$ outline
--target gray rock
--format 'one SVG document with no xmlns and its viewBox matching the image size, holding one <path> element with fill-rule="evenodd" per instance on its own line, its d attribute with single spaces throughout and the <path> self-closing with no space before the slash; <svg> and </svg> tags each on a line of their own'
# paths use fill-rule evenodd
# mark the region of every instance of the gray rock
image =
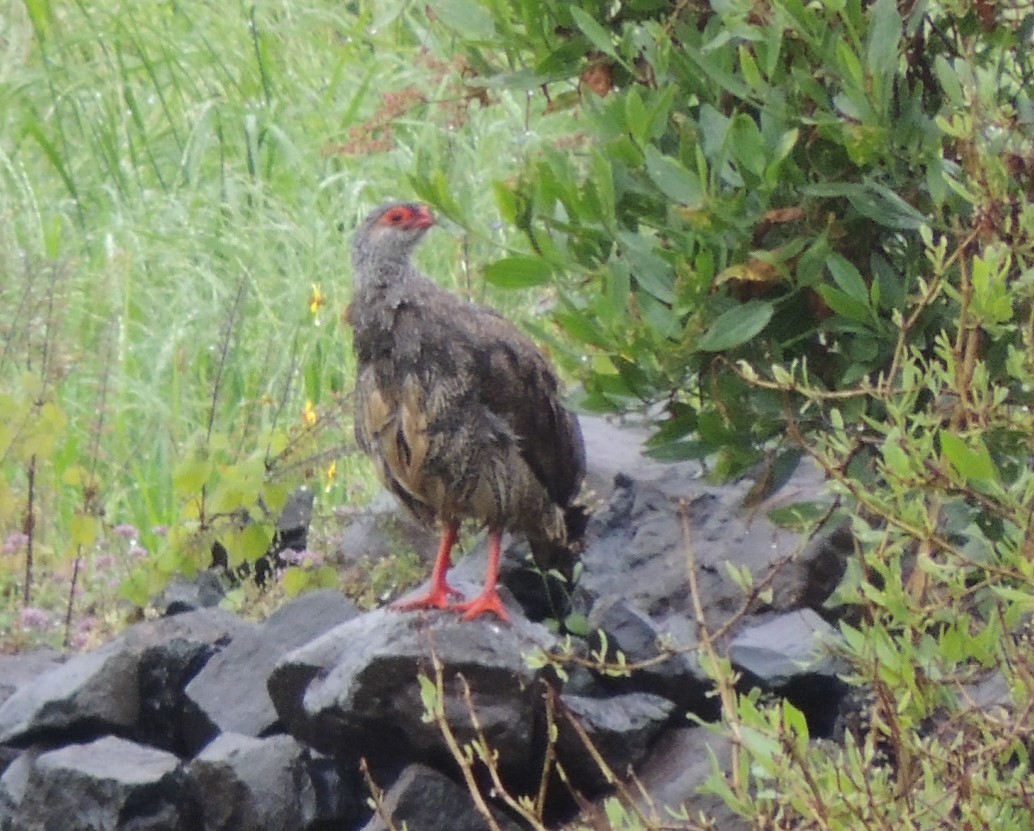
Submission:
<svg viewBox="0 0 1034 831">
<path fill-rule="evenodd" d="M 19 812 L 35 762 L 42 749 L 34 747 L 22 751 L 19 756 L 8 765 L 0 779 L 0 829 L 13 828 L 13 823 Z"/>
<path fill-rule="evenodd" d="M 161 620 L 136 625 L 111 642 L 93 651 L 77 655 L 22 686 L 0 706 L 0 743 L 23 745 L 41 736 L 74 735 L 79 738 L 109 732 L 135 736 L 147 728 L 138 724 L 141 708 L 139 668 L 141 657 L 146 651 L 178 639 L 205 644 L 223 643 L 247 626 L 236 616 L 219 610 L 203 610 Z"/>
<path fill-rule="evenodd" d="M 691 480 L 674 472 L 648 484 L 621 477 L 609 503 L 594 515 L 588 529 L 586 549 L 582 557 L 584 572 L 575 594 L 575 607 L 587 613 L 601 599 L 620 597 L 652 618 L 663 631 L 669 630 L 668 619 L 693 620 L 692 595 L 687 574 L 687 545 L 692 546 L 697 585 L 708 626 L 717 629 L 742 610 L 744 591 L 727 575 L 726 562 L 748 569 L 756 585 L 771 585 L 774 594 L 769 608 L 779 611 L 821 603 L 836 584 L 831 575 L 840 575 L 851 546 L 836 531 L 823 534 L 805 544 L 800 534 L 775 526 L 760 509 L 745 509 L 750 482 L 721 487 Z M 778 493 L 795 500 L 828 498 L 809 467 L 801 465 L 800 480 L 790 479 Z M 680 502 L 684 507 L 690 533 L 687 539 L 679 513 Z M 747 611 L 765 611 L 759 600 Z"/>
<path fill-rule="evenodd" d="M 632 787 L 633 807 L 658 826 L 671 821 L 671 811 L 679 812 L 684 808 L 690 817 L 696 818 L 701 811 L 713 820 L 713 827 L 725 831 L 745 831 L 753 826 L 728 809 L 720 797 L 710 794 L 702 794 L 698 791 L 712 775 L 716 763 L 720 772 L 728 772 L 731 768 L 731 749 L 728 739 L 701 727 L 679 727 L 666 731 L 651 750 L 649 757 L 637 768 L 636 777 L 642 788 Z"/>
<path fill-rule="evenodd" d="M 737 668 L 748 674 L 766 689 L 780 689 L 797 677 L 819 675 L 832 676 L 846 668 L 830 654 L 827 644 L 839 637 L 836 630 L 809 608 L 782 614 L 743 630 L 732 641 L 729 648 L 729 658 Z"/>
<path fill-rule="evenodd" d="M 438 535 L 436 531 L 423 525 L 410 515 L 388 491 L 382 490 L 367 506 L 350 516 L 335 545 L 334 559 L 341 565 L 351 564 L 370 559 L 376 560 L 401 551 L 413 551 L 429 564 L 436 552 Z"/>
<path fill-rule="evenodd" d="M 774 692 L 787 699 L 805 715 L 811 737 L 830 737 L 835 733 L 837 720 L 841 714 L 841 701 L 848 690 L 837 674 L 847 668 L 842 662 L 834 658 L 823 642 L 830 642 L 837 637 L 835 630 L 810 609 L 802 609 L 773 617 L 746 629 L 733 640 L 729 649 L 729 658 L 744 674 L 746 684 Z"/>
<path fill-rule="evenodd" d="M 585 489 L 598 498 L 607 499 L 613 491 L 615 477 L 621 476 L 643 482 L 653 481 L 670 475 L 673 469 L 686 479 L 696 479 L 702 475 L 701 465 L 695 461 L 672 463 L 661 462 L 645 455 L 650 431 L 644 427 L 638 427 L 626 424 L 615 424 L 612 419 L 589 415 L 580 415 L 579 420 L 585 442 L 587 466 Z"/>
<path fill-rule="evenodd" d="M 486 831 L 490 828 L 484 816 L 479 812 L 467 790 L 439 772 L 423 765 L 416 764 L 406 767 L 390 789 L 385 792 L 380 809 L 390 820 L 390 826 L 377 812 L 361 831 L 386 831 L 405 827 L 412 831 Z M 503 831 L 518 831 L 519 826 L 497 812 L 493 812 L 494 818 Z"/>
<path fill-rule="evenodd" d="M 138 671 L 140 700 L 139 724 L 147 727 L 141 732 L 146 735 L 148 744 L 183 756 L 189 755 L 189 748 L 184 733 L 186 702 L 185 687 L 217 650 L 216 645 L 180 638 L 175 638 L 167 642 L 144 650 L 140 658 Z"/>
<path fill-rule="evenodd" d="M 501 766 L 525 772 L 532 757 L 536 715 L 541 705 L 540 670 L 529 668 L 524 654 L 554 645 L 554 638 L 544 628 L 518 618 L 510 626 L 485 617 L 468 623 L 449 612 L 403 613 L 383 608 L 349 621 L 283 658 L 270 677 L 269 690 L 281 719 L 292 733 L 323 752 L 339 752 L 343 747 L 376 763 L 393 764 L 447 757 L 446 746 L 437 726 L 422 719 L 425 711 L 420 675 L 434 678 L 433 658 L 441 662 L 446 690 L 443 710 L 460 743 L 471 740 L 475 735 L 456 675 L 462 674 L 471 688 L 472 700 L 489 745 L 499 752 Z M 473 591 L 474 587 L 455 584 L 462 590 Z"/>
<path fill-rule="evenodd" d="M 269 673 L 282 656 L 335 626 L 358 615 L 359 610 L 338 591 L 324 590 L 300 596 L 281 608 L 260 626 L 253 627 L 237 635 L 229 645 L 211 659 L 186 687 L 187 703 L 185 709 L 184 736 L 188 749 L 196 752 L 220 732 L 233 732 L 256 737 L 266 734 L 277 724 L 278 716 L 266 688 Z"/>
<path fill-rule="evenodd" d="M 41 754 L 32 766 L 14 824 L 20 831 L 169 831 L 197 831 L 201 826 L 196 793 L 174 755 L 114 737 L 106 737 L 87 744 L 75 744 Z"/>
<path fill-rule="evenodd" d="M 202 570 L 193 578 L 177 576 L 171 580 L 155 601 L 156 605 L 166 617 L 198 609 L 216 607 L 226 595 L 226 590 L 220 573 L 216 570 Z"/>
<path fill-rule="evenodd" d="M 205 831 L 295 831 L 311 827 L 315 821 L 326 822 L 334 821 L 337 827 L 342 827 L 350 816 L 318 816 L 316 788 L 308 770 L 306 749 L 290 736 L 281 735 L 261 739 L 225 732 L 210 743 L 189 766 L 189 774 L 197 784 L 203 808 Z"/>
<path fill-rule="evenodd" d="M 628 664 L 644 663 L 649 665 L 637 669 L 627 678 L 608 678 L 603 681 L 613 689 L 636 689 L 664 696 L 683 708 L 703 713 L 713 709 L 713 700 L 706 697 L 712 684 L 699 667 L 696 655 L 695 627 L 689 619 L 674 617 L 667 618 L 668 631 L 663 630 L 657 622 L 622 598 L 612 598 L 595 605 L 589 620 L 591 632 L 589 640 L 597 651 L 604 647 L 599 633 L 601 629 L 606 638 L 608 660 L 615 662 L 620 651 Z M 669 655 L 657 663 L 649 663 L 663 654 Z"/>
<path fill-rule="evenodd" d="M 0 706 L 4 703 L 18 688 L 59 665 L 63 659 L 60 653 L 52 649 L 47 648 L 13 655 L 0 654 Z"/>
<path fill-rule="evenodd" d="M 605 698 L 589 698 L 564 694 L 559 697 L 565 714 L 559 720 L 556 750 L 558 759 L 572 784 L 588 796 L 607 788 L 609 779 L 570 722 L 576 721 L 610 770 L 619 777 L 627 774 L 633 766 L 643 758 L 650 743 L 656 738 L 674 711 L 674 704 L 665 698 L 647 693 L 632 693 Z"/>
</svg>

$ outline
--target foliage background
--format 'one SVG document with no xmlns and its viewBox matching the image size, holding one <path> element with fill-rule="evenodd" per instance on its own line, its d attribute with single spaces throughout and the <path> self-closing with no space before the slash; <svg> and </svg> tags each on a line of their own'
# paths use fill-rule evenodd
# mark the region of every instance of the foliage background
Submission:
<svg viewBox="0 0 1034 831">
<path fill-rule="evenodd" d="M 987 0 L 815 0 L 441 1 L 430 7 L 409 3 L 147 4 L 31 1 L 0 8 L 0 514 L 4 644 L 12 648 L 41 638 L 87 645 L 121 623 L 133 604 L 141 607 L 170 574 L 201 568 L 218 540 L 234 565 L 253 561 L 270 543 L 272 515 L 301 481 L 317 487 L 324 513 L 369 495 L 369 476 L 349 448 L 350 348 L 339 317 L 348 299 L 347 228 L 381 198 L 412 195 L 430 201 L 450 223 L 422 253 L 428 271 L 524 320 L 573 382 L 581 408 L 639 414 L 657 427 L 653 450 L 660 458 L 702 458 L 718 480 L 751 471 L 773 485 L 802 453 L 824 466 L 840 498 L 835 515 L 801 504 L 781 517 L 802 527 L 850 520 L 859 552 L 835 601 L 852 612 L 841 624 L 852 683 L 873 693 L 867 726 L 835 750 L 809 740 L 799 713 L 736 691 L 730 667 L 708 655 L 738 755 L 734 771 L 711 785 L 759 828 L 1028 828 L 1034 674 L 1024 628 L 1034 607 L 1032 277 L 1034 165 L 1030 3 Z M 991 673 L 1009 690 L 1003 716 L 967 705 L 968 690 Z M 288 590 L 338 580 L 313 558 L 288 572 Z"/>
</svg>

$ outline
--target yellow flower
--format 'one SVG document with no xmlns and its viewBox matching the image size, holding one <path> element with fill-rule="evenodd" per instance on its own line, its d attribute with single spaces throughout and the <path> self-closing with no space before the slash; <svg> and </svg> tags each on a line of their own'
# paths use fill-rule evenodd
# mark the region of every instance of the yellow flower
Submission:
<svg viewBox="0 0 1034 831">
<path fill-rule="evenodd" d="M 309 301 L 309 311 L 313 316 L 317 316 L 322 306 L 326 304 L 326 298 L 319 284 L 313 283 Z"/>
<path fill-rule="evenodd" d="M 303 423 L 308 427 L 312 427 L 316 424 L 318 417 L 312 402 L 311 400 L 306 400 L 305 408 L 302 414 Z"/>
<path fill-rule="evenodd" d="M 336 479 L 337 469 L 337 461 L 333 460 L 325 471 L 326 486 L 326 490 L 329 491 L 333 485 Z"/>
</svg>

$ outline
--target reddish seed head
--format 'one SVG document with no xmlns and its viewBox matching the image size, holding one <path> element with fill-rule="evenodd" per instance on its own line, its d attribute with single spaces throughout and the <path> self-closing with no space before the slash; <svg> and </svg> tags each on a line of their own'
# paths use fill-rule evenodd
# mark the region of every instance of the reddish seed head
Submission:
<svg viewBox="0 0 1034 831">
<path fill-rule="evenodd" d="M 436 224 L 434 218 L 427 206 L 416 203 L 394 205 L 384 213 L 380 220 L 379 224 L 390 227 L 401 228 L 405 230 L 426 229 Z"/>
</svg>

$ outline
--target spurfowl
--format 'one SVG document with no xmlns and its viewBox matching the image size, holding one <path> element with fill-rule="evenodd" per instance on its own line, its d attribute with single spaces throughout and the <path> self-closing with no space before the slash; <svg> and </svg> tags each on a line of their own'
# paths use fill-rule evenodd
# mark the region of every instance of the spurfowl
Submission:
<svg viewBox="0 0 1034 831">
<path fill-rule="evenodd" d="M 440 608 L 461 611 L 467 620 L 489 612 L 509 620 L 496 589 L 503 532 L 526 535 L 539 568 L 571 572 L 573 546 L 584 527 L 584 510 L 573 503 L 585 473 L 584 444 L 577 420 L 561 403 L 557 378 L 549 362 L 527 337 L 495 311 L 467 301 L 437 286 L 410 263 L 411 252 L 435 221 L 427 206 L 392 202 L 373 211 L 356 232 L 353 244 L 354 294 L 349 313 L 358 365 L 355 399 L 355 428 L 358 445 L 372 458 L 379 478 L 420 521 L 441 523 L 442 535 L 427 594 L 395 605 L 400 609 Z M 457 593 L 446 580 L 460 523 L 469 518 L 488 528 L 489 558 L 483 592 L 468 602 L 452 602 Z"/>
</svg>

